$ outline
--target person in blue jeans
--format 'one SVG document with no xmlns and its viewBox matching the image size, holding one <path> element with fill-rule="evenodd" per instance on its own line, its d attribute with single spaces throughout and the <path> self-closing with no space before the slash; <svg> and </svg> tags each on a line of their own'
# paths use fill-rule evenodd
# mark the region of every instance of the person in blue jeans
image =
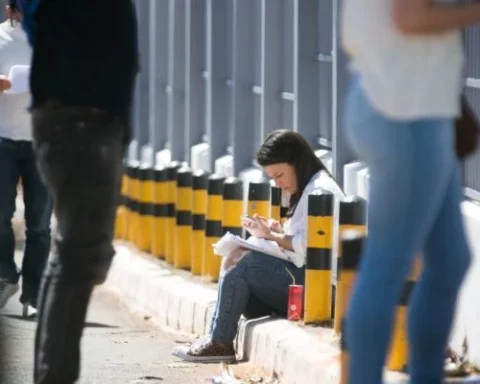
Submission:
<svg viewBox="0 0 480 384">
<path fill-rule="evenodd" d="M 4 92 L 0 94 L 0 115 L 2 119 L 0 126 L 0 308 L 4 307 L 9 299 L 18 291 L 20 275 L 22 278 L 22 293 L 20 299 L 23 305 L 23 316 L 34 316 L 41 277 L 50 251 L 51 236 L 50 223 L 52 211 L 52 201 L 36 167 L 36 158 L 32 142 L 30 115 L 27 110 L 30 94 L 26 91 L 10 94 Z M 30 65 L 31 51 L 20 23 L 15 22 L 16 16 L 11 14 L 12 20 L 0 24 L 0 73 L 7 75 L 14 65 Z M 22 265 L 20 270 L 14 260 L 15 243 L 12 220 L 16 207 L 17 186 L 21 180 L 25 210 L 26 240 Z M 2 81 L 9 82 L 5 75 Z"/>
<path fill-rule="evenodd" d="M 274 312 L 282 317 L 287 314 L 288 292 L 292 279 L 287 270 L 294 275 L 297 284 L 303 285 L 305 280 L 305 266 L 299 267 L 288 261 L 257 252 L 246 252 L 240 249 L 231 257 L 236 261 L 227 266 L 223 265 L 219 283 L 217 304 L 212 320 L 209 335 L 193 344 L 186 352 L 178 356 L 188 361 L 203 362 L 235 361 L 235 352 L 233 344 L 238 328 L 238 323 L 242 314 L 249 318 L 256 318 L 270 315 Z M 252 236 L 274 241 L 282 248 L 293 251 L 305 259 L 308 212 L 308 195 L 327 189 L 342 199 L 344 193 L 302 136 L 295 132 L 286 130 L 280 130 L 272 133 L 267 137 L 257 154 L 257 160 L 268 176 L 272 178 L 289 200 L 288 219 L 282 227 L 278 222 L 254 216 L 255 223 L 249 222 L 243 223 Z"/>
<path fill-rule="evenodd" d="M 368 218 L 368 235 L 359 272 L 346 317 L 345 337 L 349 352 L 348 384 L 381 384 L 383 369 L 391 336 L 395 308 L 408 275 L 413 265 L 415 255 L 422 253 L 423 271 L 410 299 L 408 321 L 409 361 L 410 384 L 439 384 L 443 382 L 444 355 L 455 311 L 458 293 L 471 259 L 460 208 L 463 197 L 458 161 L 455 146 L 453 122 L 461 113 L 463 54 L 462 49 L 461 28 L 480 21 L 480 4 L 447 4 L 455 1 L 405 0 L 345 0 L 342 17 L 342 33 L 343 45 L 351 58 L 354 74 L 346 105 L 346 129 L 352 145 L 359 156 L 367 162 L 371 173 Z"/>
</svg>

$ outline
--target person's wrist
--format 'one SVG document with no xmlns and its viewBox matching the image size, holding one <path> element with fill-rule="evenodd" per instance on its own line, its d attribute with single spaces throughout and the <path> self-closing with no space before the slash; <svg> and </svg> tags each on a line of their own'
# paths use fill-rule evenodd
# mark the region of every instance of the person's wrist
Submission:
<svg viewBox="0 0 480 384">
<path fill-rule="evenodd" d="M 277 240 L 277 236 L 278 234 L 271 230 L 270 231 L 266 237 L 266 239 L 271 241 L 275 241 Z"/>
</svg>

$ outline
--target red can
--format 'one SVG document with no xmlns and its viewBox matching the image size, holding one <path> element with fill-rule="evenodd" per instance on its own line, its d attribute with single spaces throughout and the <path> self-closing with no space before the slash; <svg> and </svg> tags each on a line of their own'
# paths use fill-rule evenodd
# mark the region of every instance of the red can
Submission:
<svg viewBox="0 0 480 384">
<path fill-rule="evenodd" d="M 289 285 L 288 312 L 288 320 L 293 321 L 300 321 L 303 317 L 303 286 L 299 285 Z"/>
</svg>

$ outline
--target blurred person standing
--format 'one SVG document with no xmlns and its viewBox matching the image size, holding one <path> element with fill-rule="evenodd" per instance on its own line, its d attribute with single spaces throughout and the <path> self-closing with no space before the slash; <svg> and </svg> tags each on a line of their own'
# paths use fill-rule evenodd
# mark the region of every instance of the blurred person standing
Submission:
<svg viewBox="0 0 480 384">
<path fill-rule="evenodd" d="M 469 267 L 471 256 L 465 233 L 460 207 L 463 198 L 454 133 L 454 120 L 461 115 L 463 56 L 461 29 L 480 22 L 480 4 L 456 4 L 452 1 L 412 0 L 345 0 L 342 18 L 343 45 L 350 56 L 354 73 L 346 108 L 346 128 L 353 147 L 368 164 L 371 173 L 368 236 L 359 273 L 347 315 L 346 340 L 350 353 L 349 384 L 381 384 L 383 368 L 392 330 L 395 307 L 417 251 L 423 252 L 423 272 L 411 297 L 408 323 L 410 384 L 439 384 L 443 382 L 444 354 L 453 320 L 459 289 Z"/>
<path fill-rule="evenodd" d="M 112 244 L 114 222 L 119 195 L 124 151 L 129 139 L 130 113 L 134 81 L 138 68 L 136 15 L 131 0 L 10 0 L 12 5 L 22 12 L 23 25 L 33 49 L 31 80 L 33 133 L 39 168 L 53 198 L 58 227 L 55 240 L 56 246 L 44 273 L 39 299 L 39 309 L 35 348 L 35 367 L 34 380 L 36 384 L 72 384 L 79 378 L 80 362 L 80 343 L 87 311 L 94 285 L 104 283 L 115 252 Z"/>
</svg>

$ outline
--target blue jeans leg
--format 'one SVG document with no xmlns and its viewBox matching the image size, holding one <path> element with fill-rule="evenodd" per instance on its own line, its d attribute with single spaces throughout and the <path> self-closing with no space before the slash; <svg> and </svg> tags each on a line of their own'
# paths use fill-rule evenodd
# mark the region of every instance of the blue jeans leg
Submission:
<svg viewBox="0 0 480 384">
<path fill-rule="evenodd" d="M 15 142 L 6 139 L 0 138 L 0 279 L 13 283 L 17 283 L 19 279 L 19 273 L 15 264 L 14 260 L 15 240 L 11 221 L 15 211 L 15 200 L 17 192 L 17 186 L 19 179 L 18 154 L 18 148 Z"/>
<path fill-rule="evenodd" d="M 234 339 L 238 329 L 238 321 L 246 309 L 251 295 L 266 303 L 274 309 L 285 313 L 288 302 L 288 288 L 291 283 L 291 278 L 285 269 L 288 268 L 294 275 L 298 284 L 304 284 L 305 268 L 297 268 L 289 262 L 263 254 L 252 252 L 243 257 L 236 267 L 225 273 L 219 283 L 219 292 L 216 310 L 212 320 L 211 335 L 213 340 L 222 343 L 231 343 Z"/>
<path fill-rule="evenodd" d="M 382 371 L 392 330 L 394 310 L 416 252 L 424 250 L 424 270 L 413 296 L 410 313 L 411 363 L 411 384 L 441 384 L 443 372 L 443 354 L 447 341 L 459 287 L 469 264 L 470 256 L 461 219 L 460 206 L 461 196 L 457 162 L 454 149 L 452 121 L 447 119 L 429 119 L 410 121 L 391 120 L 381 115 L 371 106 L 359 84 L 355 83 L 349 96 L 347 107 L 347 130 L 356 151 L 368 163 L 371 173 L 369 215 L 369 234 L 347 317 L 346 338 L 350 355 L 349 384 L 381 384 Z"/>
<path fill-rule="evenodd" d="M 32 143 L 24 143 L 22 150 L 22 156 L 20 164 L 20 171 L 22 179 L 25 209 L 26 237 L 26 242 L 22 267 L 22 276 L 23 286 L 22 295 L 20 299 L 23 303 L 28 302 L 35 307 L 42 275 L 44 269 L 50 252 L 51 236 L 50 222 L 52 214 L 52 200 L 45 185 L 42 180 L 36 166 L 36 159 Z"/>
</svg>

